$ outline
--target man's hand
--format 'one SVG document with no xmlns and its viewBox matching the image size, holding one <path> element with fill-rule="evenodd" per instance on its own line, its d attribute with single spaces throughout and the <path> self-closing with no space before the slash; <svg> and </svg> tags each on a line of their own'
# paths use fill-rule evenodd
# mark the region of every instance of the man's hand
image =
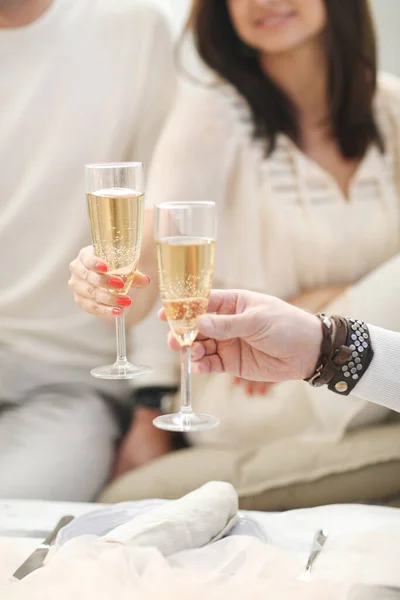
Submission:
<svg viewBox="0 0 400 600">
<path fill-rule="evenodd" d="M 153 419 L 160 415 L 159 411 L 142 407 L 138 407 L 135 412 L 135 417 L 131 428 L 123 440 L 119 449 L 113 475 L 113 479 L 117 478 L 127 472 L 143 466 L 149 462 L 164 455 L 173 450 L 173 442 L 172 433 L 158 429 L 153 426 Z"/>
<path fill-rule="evenodd" d="M 256 381 L 278 382 L 288 380 L 296 380 L 308 378 L 313 374 L 319 354 L 322 337 L 322 331 L 319 319 L 312 315 L 275 298 L 251 292 L 230 290 L 226 291 L 219 290 L 211 293 L 208 310 L 211 313 L 198 318 L 199 336 L 192 349 L 194 371 L 198 373 L 217 373 L 226 372 L 238 377 Z M 172 349 L 179 350 L 179 344 L 170 333 L 169 344 Z M 160 318 L 165 319 L 165 314 L 161 310 Z"/>
</svg>

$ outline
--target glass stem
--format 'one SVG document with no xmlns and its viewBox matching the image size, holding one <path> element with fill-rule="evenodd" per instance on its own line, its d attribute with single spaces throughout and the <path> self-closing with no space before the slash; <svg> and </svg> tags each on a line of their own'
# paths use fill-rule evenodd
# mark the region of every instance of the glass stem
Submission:
<svg viewBox="0 0 400 600">
<path fill-rule="evenodd" d="M 126 337 L 125 322 L 125 318 L 124 314 L 120 314 L 122 315 L 116 317 L 116 330 L 117 352 L 117 363 L 127 363 L 126 348 Z"/>
<path fill-rule="evenodd" d="M 191 403 L 191 350 L 190 346 L 184 346 L 181 351 L 181 386 L 182 408 L 182 412 L 192 412 Z"/>
</svg>

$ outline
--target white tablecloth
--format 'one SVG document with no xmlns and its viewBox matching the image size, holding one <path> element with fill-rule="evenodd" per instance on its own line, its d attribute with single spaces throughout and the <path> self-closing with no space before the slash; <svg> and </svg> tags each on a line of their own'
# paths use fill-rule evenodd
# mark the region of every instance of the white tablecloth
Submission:
<svg viewBox="0 0 400 600">
<path fill-rule="evenodd" d="M 253 512 L 243 513 L 252 517 L 263 527 L 274 546 L 294 553 L 305 560 L 309 552 L 313 536 L 317 529 L 326 528 L 337 534 L 367 532 L 380 527 L 400 526 L 400 509 L 358 505 L 333 505 L 324 507 L 291 511 L 284 513 L 267 513 Z M 77 516 L 98 508 L 98 505 L 71 503 L 54 503 L 38 501 L 0 501 L 0 531 L 9 530 L 28 531 L 35 530 L 51 530 L 61 516 L 69 514 Z M 0 540 L 0 583 L 6 580 L 40 542 L 38 538 L 12 538 L 2 536 Z"/>
</svg>

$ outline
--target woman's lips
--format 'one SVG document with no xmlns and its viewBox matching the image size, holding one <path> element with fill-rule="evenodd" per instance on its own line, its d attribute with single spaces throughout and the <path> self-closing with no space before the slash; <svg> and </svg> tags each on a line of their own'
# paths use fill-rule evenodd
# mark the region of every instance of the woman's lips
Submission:
<svg viewBox="0 0 400 600">
<path fill-rule="evenodd" d="M 290 12 L 292 13 L 282 14 L 270 15 L 266 17 L 261 18 L 256 21 L 256 27 L 263 29 L 275 29 L 281 27 L 285 25 L 295 16 L 295 12 Z"/>
</svg>

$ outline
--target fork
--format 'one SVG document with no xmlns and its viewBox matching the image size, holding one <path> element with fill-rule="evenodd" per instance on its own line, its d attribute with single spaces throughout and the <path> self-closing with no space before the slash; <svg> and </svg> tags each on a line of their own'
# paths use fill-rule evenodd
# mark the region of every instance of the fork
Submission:
<svg viewBox="0 0 400 600">
<path fill-rule="evenodd" d="M 316 531 L 312 545 L 311 549 L 304 572 L 299 576 L 298 580 L 301 581 L 307 582 L 311 581 L 311 572 L 315 561 L 321 552 L 326 541 L 328 537 L 329 530 L 323 529 Z"/>
</svg>

